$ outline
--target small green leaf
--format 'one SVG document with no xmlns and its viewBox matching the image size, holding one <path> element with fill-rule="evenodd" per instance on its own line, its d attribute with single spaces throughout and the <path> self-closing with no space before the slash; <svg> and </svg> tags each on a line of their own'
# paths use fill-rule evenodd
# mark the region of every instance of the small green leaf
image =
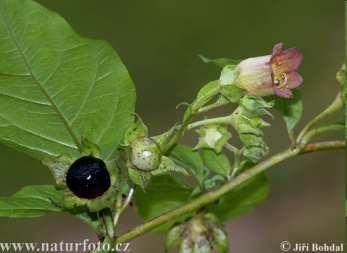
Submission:
<svg viewBox="0 0 347 253">
<path fill-rule="evenodd" d="M 263 139 L 263 133 L 262 128 L 269 126 L 269 124 L 261 118 L 261 116 L 271 114 L 266 110 L 273 106 L 273 103 L 265 101 L 263 98 L 259 97 L 251 96 L 248 95 L 243 97 L 240 101 L 240 106 L 236 109 L 232 115 L 231 120 L 231 124 L 238 133 L 241 141 L 243 143 L 244 147 L 242 154 L 246 157 L 252 162 L 256 162 L 268 154 L 269 149 L 264 140 Z"/>
<path fill-rule="evenodd" d="M 232 85 L 236 79 L 238 75 L 238 71 L 236 70 L 236 66 L 234 65 L 227 65 L 222 69 L 221 74 L 219 80 L 221 86 L 225 86 Z"/>
<path fill-rule="evenodd" d="M 174 209 L 180 206 L 189 201 L 191 190 L 187 186 L 176 179 L 172 177 L 168 176 L 159 176 L 155 177 L 152 177 L 150 181 L 147 186 L 145 191 L 139 190 L 141 189 L 135 191 L 134 199 L 138 212 L 142 218 L 146 221 L 161 215 L 166 212 Z M 172 226 L 177 220 L 168 223 L 162 226 L 159 230 L 164 230 Z"/>
<path fill-rule="evenodd" d="M 299 90 L 293 90 L 293 97 L 289 99 L 287 99 L 276 97 L 275 106 L 275 107 L 282 115 L 289 133 L 293 131 L 296 126 L 299 122 L 302 116 L 303 110 L 303 105 L 301 97 L 301 94 Z"/>
<path fill-rule="evenodd" d="M 189 174 L 184 168 L 178 165 L 173 161 L 169 158 L 165 156 L 162 156 L 161 163 L 158 169 L 151 171 L 151 175 L 156 176 L 168 174 L 179 173 L 188 176 Z"/>
<path fill-rule="evenodd" d="M 62 191 L 57 190 L 54 186 L 48 185 L 39 185 L 35 186 L 28 186 L 23 188 L 19 191 L 13 195 L 9 197 L 0 197 L 0 217 L 10 217 L 23 218 L 38 217 L 53 212 L 60 212 L 64 211 L 58 206 L 62 201 L 63 195 Z"/>
<path fill-rule="evenodd" d="M 214 172 L 220 175 L 227 177 L 230 175 L 231 167 L 230 162 L 226 155 L 222 153 L 218 154 L 212 150 L 208 149 L 204 149 L 202 150 L 201 151 L 201 155 L 205 165 L 209 168 L 209 170 Z"/>
<path fill-rule="evenodd" d="M 148 135 L 148 129 L 140 117 L 137 117 L 136 121 L 132 123 L 125 133 L 123 142 L 126 146 L 131 144 L 131 143 L 137 139 L 147 137 Z"/>
<path fill-rule="evenodd" d="M 192 106 L 191 105 L 193 111 L 195 111 L 199 109 L 199 108 L 203 106 L 212 99 L 214 95 L 218 94 L 219 90 L 219 85 L 218 81 L 211 81 L 203 86 L 198 93 L 196 99 L 193 101 Z"/>
<path fill-rule="evenodd" d="M 202 185 L 204 180 L 208 174 L 208 170 L 205 166 L 203 161 L 200 155 L 197 151 L 194 151 L 191 147 L 184 145 L 178 144 L 171 150 L 169 155 L 173 158 L 176 163 L 179 162 L 180 167 L 181 166 L 193 175 L 199 181 L 200 185 Z"/>
<path fill-rule="evenodd" d="M 222 86 L 221 93 L 226 99 L 232 103 L 236 103 L 244 96 L 245 92 L 244 90 L 240 88 L 235 85 L 224 85 L 226 86 Z"/>
<path fill-rule="evenodd" d="M 228 58 L 221 58 L 211 59 L 200 54 L 201 55 L 198 55 L 201 60 L 205 63 L 210 63 L 222 68 L 223 67 L 227 65 L 237 65 L 240 61 L 241 60 L 237 60 Z"/>
<path fill-rule="evenodd" d="M 261 97 L 248 95 L 246 96 L 244 96 L 240 102 L 241 107 L 242 106 L 249 112 L 253 115 L 256 116 L 267 115 L 272 116 L 270 112 L 267 111 L 267 109 L 271 109 L 274 105 L 274 102 L 272 101 L 267 101 Z"/>
<path fill-rule="evenodd" d="M 225 145 L 231 137 L 231 135 L 227 128 L 223 126 L 217 125 L 207 125 L 209 126 L 205 126 L 198 128 L 197 132 L 199 135 L 199 141 L 195 148 L 193 149 L 197 149 L 208 148 L 213 149 L 215 152 L 220 153 Z"/>
<path fill-rule="evenodd" d="M 265 175 L 261 174 L 262 175 L 257 176 L 236 188 L 232 191 L 221 198 L 219 203 L 215 205 L 210 207 L 208 211 L 213 213 L 222 221 L 226 221 L 235 217 L 242 215 L 251 211 L 257 206 L 266 200 L 269 190 L 269 186 L 268 181 Z"/>
<path fill-rule="evenodd" d="M 145 189 L 146 186 L 151 177 L 151 174 L 148 172 L 141 171 L 137 169 L 130 166 L 128 166 L 128 176 L 132 183 L 139 186 L 143 189 Z"/>
<path fill-rule="evenodd" d="M 0 0 L 0 141 L 39 159 L 65 154 L 74 157 L 79 156 L 82 138 L 86 138 L 100 148 L 102 158 L 107 160 L 117 153 L 118 147 L 127 128 L 133 120 L 135 97 L 134 86 L 128 72 L 118 56 L 111 46 L 104 42 L 85 39 L 76 34 L 67 22 L 57 14 L 48 10 L 31 0 Z"/>
</svg>

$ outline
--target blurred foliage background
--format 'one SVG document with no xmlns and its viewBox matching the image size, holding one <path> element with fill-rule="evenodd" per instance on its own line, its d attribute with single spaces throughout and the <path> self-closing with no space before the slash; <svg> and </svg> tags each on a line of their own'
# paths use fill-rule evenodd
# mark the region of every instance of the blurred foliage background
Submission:
<svg viewBox="0 0 347 253">
<path fill-rule="evenodd" d="M 180 118 L 181 110 L 175 110 L 176 105 L 183 101 L 191 101 L 200 86 L 206 82 L 218 78 L 219 68 L 202 63 L 196 55 L 200 53 L 210 57 L 228 57 L 239 59 L 271 53 L 272 45 L 281 41 L 288 47 L 296 46 L 304 53 L 304 61 L 300 70 L 305 80 L 302 90 L 304 99 L 304 122 L 320 111 L 332 100 L 339 88 L 334 76 L 344 58 L 344 1 L 311 0 L 279 1 L 273 0 L 253 1 L 249 0 L 181 1 L 162 1 L 158 0 L 136 1 L 105 0 L 101 1 L 83 0 L 40 0 L 42 4 L 64 16 L 79 33 L 88 37 L 106 40 L 117 50 L 135 81 L 138 96 L 137 111 L 149 126 L 153 135 L 165 130 Z M 254 212 L 230 222 L 228 228 L 232 252 L 256 253 L 278 253 L 280 241 L 287 240 L 294 242 L 339 242 L 344 240 L 344 222 L 343 215 L 345 152 L 339 151 L 307 155 L 279 165 L 269 171 L 271 191 L 268 201 Z M 51 215 L 47 217 L 27 220 L 21 219 L 0 219 L 0 241 L 81 241 L 85 238 L 97 239 L 87 226 L 67 215 Z M 40 162 L 0 145 L 0 195 L 10 195 L 24 185 L 54 183 L 51 174 Z M 267 140 L 274 153 L 289 145 L 283 122 L 278 117 L 272 121 L 272 128 L 267 131 Z M 164 252 L 162 236 L 147 235 L 132 242 L 131 249 L 133 253 Z M 123 231 L 140 222 L 133 211 L 129 211 L 122 225 Z"/>
</svg>

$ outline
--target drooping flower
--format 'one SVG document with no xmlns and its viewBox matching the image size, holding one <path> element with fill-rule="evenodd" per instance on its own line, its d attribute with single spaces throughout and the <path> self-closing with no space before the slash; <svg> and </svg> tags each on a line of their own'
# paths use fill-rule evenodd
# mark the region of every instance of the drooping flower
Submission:
<svg viewBox="0 0 347 253">
<path fill-rule="evenodd" d="M 299 50 L 295 48 L 283 49 L 283 43 L 278 43 L 273 48 L 272 55 L 263 56 L 245 59 L 239 63 L 236 69 L 238 72 L 238 76 L 234 82 L 235 85 L 248 91 L 250 95 L 265 96 L 276 94 L 281 97 L 290 98 L 292 95 L 292 90 L 302 84 L 303 79 L 297 71 L 302 61 L 303 57 Z"/>
</svg>

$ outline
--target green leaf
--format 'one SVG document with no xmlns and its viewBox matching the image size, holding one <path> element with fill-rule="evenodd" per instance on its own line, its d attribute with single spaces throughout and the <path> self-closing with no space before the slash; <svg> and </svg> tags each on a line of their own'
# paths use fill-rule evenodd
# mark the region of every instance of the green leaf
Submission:
<svg viewBox="0 0 347 253">
<path fill-rule="evenodd" d="M 227 65 L 237 65 L 240 61 L 241 60 L 237 60 L 228 58 L 221 58 L 211 59 L 207 57 L 200 54 L 199 53 L 199 58 L 205 63 L 210 63 L 222 68 L 223 67 Z"/>
<path fill-rule="evenodd" d="M 244 96 L 245 92 L 246 91 L 240 88 L 235 85 L 224 85 L 223 87 L 222 85 L 221 93 L 227 100 L 233 103 L 236 103 Z"/>
<path fill-rule="evenodd" d="M 249 95 L 245 95 L 247 96 L 243 97 L 241 101 L 240 100 L 240 105 L 244 107 L 251 115 L 256 116 L 267 115 L 272 116 L 270 112 L 267 111 L 267 109 L 269 109 L 273 107 L 274 106 L 274 102 L 272 101 L 267 101 L 261 97 Z"/>
<path fill-rule="evenodd" d="M 263 124 L 260 118 L 256 117 L 252 118 L 247 118 L 244 114 L 242 110 L 238 110 L 239 112 L 233 116 L 232 121 L 232 125 L 238 133 L 240 140 L 244 146 L 242 154 L 250 160 L 256 162 L 268 154 L 269 149 L 263 139 L 263 133 L 261 127 Z"/>
<path fill-rule="evenodd" d="M 50 11 L 30 0 L 0 0 L 0 141 L 40 159 L 65 154 L 77 156 L 81 147 L 81 139 L 86 138 L 100 148 L 101 156 L 105 159 L 109 159 L 117 150 L 125 131 L 133 120 L 135 97 L 134 87 L 129 74 L 116 53 L 107 43 L 82 38 L 76 34 L 65 20 L 55 13 Z"/>
<path fill-rule="evenodd" d="M 190 197 L 191 193 L 191 189 L 174 178 L 169 176 L 155 176 L 157 177 L 152 177 L 150 181 L 147 186 L 145 192 L 139 189 L 135 191 L 134 197 L 134 201 L 136 205 L 138 212 L 142 218 L 146 221 L 151 219 L 157 217 L 166 212 L 174 209 L 182 205 L 188 201 Z M 172 226 L 177 220 L 168 223 L 162 226 L 159 230 L 164 230 Z"/>
<path fill-rule="evenodd" d="M 281 97 L 276 97 L 275 106 L 275 107 L 282 115 L 286 125 L 288 132 L 291 133 L 299 122 L 302 116 L 303 110 L 303 105 L 301 97 L 301 94 L 299 90 L 293 90 L 293 97 L 289 99 L 279 98 Z"/>
<path fill-rule="evenodd" d="M 219 85 L 218 81 L 214 80 L 216 81 L 212 81 L 204 85 L 199 91 L 196 98 L 192 104 L 192 109 L 193 111 L 197 110 L 201 107 L 203 106 L 212 99 L 214 95 L 218 94 L 219 90 Z"/>
<path fill-rule="evenodd" d="M 169 156 L 173 158 L 173 159 L 176 163 L 191 173 L 199 182 L 201 186 L 208 173 L 208 171 L 204 164 L 204 163 L 200 155 L 197 151 L 194 151 L 191 147 L 184 145 L 178 144 L 171 150 Z"/>
<path fill-rule="evenodd" d="M 223 176 L 228 177 L 232 168 L 229 160 L 226 155 L 222 153 L 218 154 L 212 150 L 208 149 L 205 149 L 201 150 L 201 155 L 205 165 L 212 171 Z"/>
<path fill-rule="evenodd" d="M 219 81 L 222 86 L 233 85 L 233 84 L 236 79 L 238 75 L 238 71 L 236 70 L 236 66 L 234 65 L 227 65 L 222 69 L 221 74 L 219 80 Z"/>
<path fill-rule="evenodd" d="M 247 213 L 255 209 L 256 205 L 257 206 L 266 200 L 269 190 L 269 186 L 268 181 L 265 174 L 260 174 L 262 175 L 257 176 L 236 188 L 232 191 L 221 198 L 219 203 L 215 205 L 210 207 L 208 211 L 213 213 L 222 221 L 226 221 L 233 218 Z"/>
<path fill-rule="evenodd" d="M 161 159 L 161 163 L 157 170 L 150 171 L 151 175 L 156 176 L 167 174 L 170 174 L 179 173 L 183 175 L 188 176 L 189 174 L 184 168 L 178 165 L 173 161 L 169 158 L 165 156 L 162 156 Z"/>
<path fill-rule="evenodd" d="M 131 145 L 131 143 L 137 139 L 147 137 L 148 135 L 148 129 L 147 127 L 139 116 L 138 115 L 136 121 L 131 124 L 125 133 L 123 141 L 124 145 Z"/>
<path fill-rule="evenodd" d="M 54 186 L 48 185 L 39 185 L 35 186 L 28 186 L 23 188 L 19 191 L 13 195 L 9 197 L 0 197 L 0 217 L 12 217 L 21 218 L 38 217 L 53 212 L 62 212 L 63 210 L 58 206 L 61 202 L 63 197 L 63 193 L 57 190 Z"/>
</svg>

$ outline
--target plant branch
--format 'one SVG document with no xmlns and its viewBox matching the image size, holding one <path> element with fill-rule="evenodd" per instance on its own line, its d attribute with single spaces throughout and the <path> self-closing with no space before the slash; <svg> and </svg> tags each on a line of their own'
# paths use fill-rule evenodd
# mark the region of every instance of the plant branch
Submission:
<svg viewBox="0 0 347 253">
<path fill-rule="evenodd" d="M 123 204 L 123 201 L 121 193 L 117 198 L 116 209 L 116 211 L 114 215 L 114 228 L 115 226 L 115 229 L 118 224 L 119 219 L 121 215 L 130 203 L 132 199 L 134 191 L 134 190 L 135 189 L 131 188 Z"/>
<path fill-rule="evenodd" d="M 304 145 L 305 145 L 313 138 L 324 133 L 338 131 L 343 130 L 345 129 L 344 125 L 340 124 L 332 124 L 330 125 L 323 126 L 321 127 L 315 128 L 309 131 L 303 136 L 301 141 L 303 146 Z"/>
<path fill-rule="evenodd" d="M 300 143 L 305 135 L 310 130 L 320 121 L 341 109 L 343 105 L 342 97 L 341 93 L 338 93 L 333 102 L 323 111 L 311 120 L 303 129 L 300 133 L 297 139 L 297 143 Z"/>
<path fill-rule="evenodd" d="M 231 120 L 231 119 L 233 115 L 229 115 L 227 116 L 219 117 L 208 119 L 206 119 L 194 122 L 188 125 L 187 129 L 190 130 L 194 128 L 201 127 L 199 126 L 204 126 L 214 124 L 230 124 Z"/>
<path fill-rule="evenodd" d="M 204 113 L 216 108 L 220 107 L 224 105 L 226 105 L 230 102 L 226 99 L 221 99 L 221 98 L 219 99 L 215 102 L 209 105 L 207 105 L 203 107 L 201 107 L 198 111 L 198 113 Z"/>
<path fill-rule="evenodd" d="M 198 113 L 201 108 L 218 94 L 219 94 L 220 88 L 219 86 L 218 86 L 211 89 L 203 95 L 201 93 L 200 95 L 201 89 L 198 95 L 192 103 L 188 107 L 184 114 L 184 116 L 182 120 L 182 123 L 176 127 L 175 132 L 171 137 L 167 144 L 162 148 L 163 154 L 164 154 L 181 139 L 184 135 L 186 131 L 194 116 Z"/>
<path fill-rule="evenodd" d="M 256 175 L 283 161 L 300 154 L 309 153 L 324 150 L 331 150 L 344 148 L 346 144 L 345 141 L 330 141 L 326 142 L 321 142 L 307 145 L 301 149 L 288 149 L 273 156 L 264 161 L 263 161 L 226 183 L 216 190 L 206 193 L 201 196 L 182 206 L 166 213 L 145 223 L 118 237 L 116 243 L 126 242 L 138 237 L 168 222 L 169 221 L 181 216 L 195 211 L 205 206 L 214 202 L 224 195 L 232 190 L 236 187 L 250 179 Z"/>
</svg>

